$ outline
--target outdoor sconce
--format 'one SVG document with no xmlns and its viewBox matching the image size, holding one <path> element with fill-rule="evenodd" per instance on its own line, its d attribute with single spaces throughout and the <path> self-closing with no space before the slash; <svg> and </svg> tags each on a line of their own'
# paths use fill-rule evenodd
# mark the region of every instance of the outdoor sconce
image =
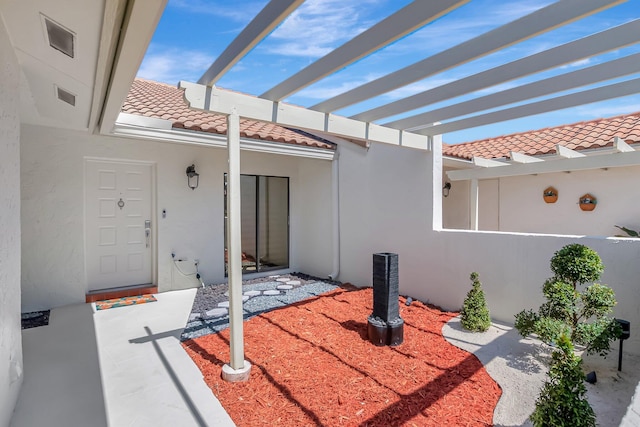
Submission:
<svg viewBox="0 0 640 427">
<path fill-rule="evenodd" d="M 615 320 L 621 328 L 621 334 L 619 338 L 620 340 L 620 347 L 618 361 L 618 371 L 621 371 L 622 362 L 623 346 L 623 341 L 630 338 L 630 322 L 626 320 L 616 318 Z"/>
<path fill-rule="evenodd" d="M 450 190 L 452 186 L 450 182 L 446 182 L 443 187 L 443 195 L 444 197 L 448 197 L 450 192 Z"/>
<path fill-rule="evenodd" d="M 199 174 L 196 172 L 194 164 L 190 165 L 192 166 L 187 167 L 186 172 L 187 177 L 188 181 L 188 187 L 194 190 L 198 187 L 199 183 Z"/>
</svg>

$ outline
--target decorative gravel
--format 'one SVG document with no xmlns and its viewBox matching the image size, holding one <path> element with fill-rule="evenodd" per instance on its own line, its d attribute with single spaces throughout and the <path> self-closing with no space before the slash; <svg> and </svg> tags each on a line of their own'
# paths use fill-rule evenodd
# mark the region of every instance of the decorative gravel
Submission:
<svg viewBox="0 0 640 427">
<path fill-rule="evenodd" d="M 335 289 L 340 286 L 340 282 L 322 279 L 301 273 L 293 273 L 284 275 L 268 277 L 243 281 L 243 290 L 244 298 L 243 308 L 245 320 L 265 312 L 303 300 Z M 229 326 L 229 313 L 218 316 L 212 316 L 212 310 L 222 305 L 228 305 L 228 284 L 224 284 L 208 285 L 198 288 L 189 319 L 181 337 L 182 340 L 192 339 L 221 331 Z M 285 278 L 292 289 L 282 290 L 277 289 L 285 282 Z"/>
</svg>

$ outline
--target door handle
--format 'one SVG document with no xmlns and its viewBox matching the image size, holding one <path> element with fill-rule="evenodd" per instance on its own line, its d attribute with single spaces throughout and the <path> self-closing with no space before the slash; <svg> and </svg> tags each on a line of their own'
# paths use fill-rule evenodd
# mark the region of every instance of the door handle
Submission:
<svg viewBox="0 0 640 427">
<path fill-rule="evenodd" d="M 146 243 L 146 247 L 149 248 L 150 246 L 150 240 L 151 226 L 151 222 L 150 220 L 146 220 L 145 223 L 145 231 Z"/>
</svg>

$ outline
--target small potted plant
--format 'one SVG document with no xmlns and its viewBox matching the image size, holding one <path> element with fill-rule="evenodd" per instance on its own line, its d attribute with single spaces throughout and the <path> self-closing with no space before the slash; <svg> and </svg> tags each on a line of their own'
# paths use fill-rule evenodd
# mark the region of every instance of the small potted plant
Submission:
<svg viewBox="0 0 640 427">
<path fill-rule="evenodd" d="M 558 191 L 553 187 L 549 187 L 543 191 L 543 198 L 546 203 L 554 203 L 557 201 L 558 197 Z"/>
<path fill-rule="evenodd" d="M 580 209 L 584 211 L 593 211 L 595 208 L 597 203 L 597 199 L 593 196 L 588 193 L 579 198 L 579 203 Z"/>
</svg>

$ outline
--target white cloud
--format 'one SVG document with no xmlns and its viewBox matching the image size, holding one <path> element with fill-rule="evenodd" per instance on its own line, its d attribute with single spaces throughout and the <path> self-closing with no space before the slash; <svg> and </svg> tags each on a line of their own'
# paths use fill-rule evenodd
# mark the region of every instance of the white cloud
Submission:
<svg viewBox="0 0 640 427">
<path fill-rule="evenodd" d="M 610 102 L 610 104 L 592 106 L 586 105 L 575 108 L 576 114 L 587 119 L 611 117 L 640 111 L 640 102 L 637 98 L 633 101 L 624 103 L 617 101 Z"/>
<path fill-rule="evenodd" d="M 202 0 L 171 0 L 168 5 L 179 9 L 183 9 L 193 14 L 205 14 L 229 19 L 239 23 L 246 24 L 250 22 L 264 7 L 267 3 L 267 0 L 259 1 L 244 2 L 240 8 L 236 2 L 222 1 L 215 2 Z"/>
<path fill-rule="evenodd" d="M 210 55 L 197 51 L 192 51 L 174 48 L 166 49 L 156 45 L 152 45 L 146 55 L 138 71 L 137 76 L 139 77 L 170 84 L 177 84 L 180 80 L 197 81 L 211 64 L 214 58 Z"/>
<path fill-rule="evenodd" d="M 581 67 L 587 65 L 591 63 L 591 58 L 583 58 L 585 59 L 578 60 L 560 67 L 562 69 L 578 67 Z"/>
<path fill-rule="evenodd" d="M 410 51 L 433 53 L 457 45 L 531 13 L 553 2 L 549 1 L 531 0 L 533 1 L 514 2 L 505 8 L 504 1 L 472 2 L 454 11 L 448 15 L 421 29 L 408 39 L 392 47 L 392 49 L 398 49 L 400 54 Z"/>
<path fill-rule="evenodd" d="M 264 47 L 268 53 L 291 56 L 315 58 L 321 57 L 366 29 L 372 24 L 363 17 L 361 12 L 367 9 L 367 4 L 376 3 L 371 0 L 364 0 L 355 4 L 339 0 L 308 0 L 288 17 L 271 35 Z"/>
</svg>

